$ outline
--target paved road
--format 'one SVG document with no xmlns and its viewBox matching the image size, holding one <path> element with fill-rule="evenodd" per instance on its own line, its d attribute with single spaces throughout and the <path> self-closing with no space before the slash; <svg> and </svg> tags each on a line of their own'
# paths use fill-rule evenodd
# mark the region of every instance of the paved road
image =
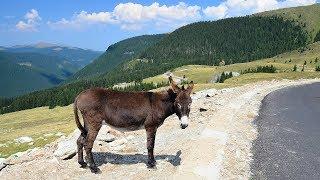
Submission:
<svg viewBox="0 0 320 180">
<path fill-rule="evenodd" d="M 262 104 L 259 117 L 254 121 L 258 128 L 259 135 L 253 146 L 253 152 L 254 160 L 251 169 L 253 173 L 253 179 L 320 179 L 320 82 L 313 84 L 291 88 L 287 88 L 273 92 L 264 99 Z"/>
</svg>

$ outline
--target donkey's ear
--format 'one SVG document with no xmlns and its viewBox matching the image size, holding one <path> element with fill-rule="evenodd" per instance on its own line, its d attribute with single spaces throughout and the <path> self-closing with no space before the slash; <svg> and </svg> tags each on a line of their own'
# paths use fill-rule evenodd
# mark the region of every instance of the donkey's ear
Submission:
<svg viewBox="0 0 320 180">
<path fill-rule="evenodd" d="M 192 80 L 189 84 L 188 88 L 186 90 L 188 94 L 191 94 L 192 90 L 194 86 L 194 84 Z"/>
<path fill-rule="evenodd" d="M 169 81 L 173 91 L 176 93 L 180 92 L 181 90 L 176 84 L 173 80 L 171 76 L 169 77 Z"/>
</svg>

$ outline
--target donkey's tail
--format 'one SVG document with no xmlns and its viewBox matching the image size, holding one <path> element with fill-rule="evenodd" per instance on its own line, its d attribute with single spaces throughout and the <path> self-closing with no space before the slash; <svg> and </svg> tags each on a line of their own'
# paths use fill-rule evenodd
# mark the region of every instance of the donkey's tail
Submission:
<svg viewBox="0 0 320 180">
<path fill-rule="evenodd" d="M 76 97 L 74 104 L 74 109 L 75 121 L 77 126 L 83 135 L 86 135 L 87 134 L 87 130 L 82 125 L 79 119 L 78 110 L 77 103 L 77 99 Z"/>
</svg>

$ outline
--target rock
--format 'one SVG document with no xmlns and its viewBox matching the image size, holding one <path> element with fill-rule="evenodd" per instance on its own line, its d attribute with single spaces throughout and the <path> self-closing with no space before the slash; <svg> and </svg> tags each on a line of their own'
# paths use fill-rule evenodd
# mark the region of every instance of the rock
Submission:
<svg viewBox="0 0 320 180">
<path fill-rule="evenodd" d="M 99 134 L 97 138 L 97 140 L 107 142 L 109 143 L 115 140 L 115 136 L 109 133 L 105 134 Z"/>
<path fill-rule="evenodd" d="M 5 158 L 0 158 L 0 171 L 7 166 L 7 162 Z"/>
<path fill-rule="evenodd" d="M 55 135 L 52 133 L 48 133 L 43 135 L 45 136 L 43 137 L 49 137 Z"/>
<path fill-rule="evenodd" d="M 31 137 L 27 136 L 22 136 L 24 137 L 20 137 L 16 139 L 15 138 L 15 142 L 20 143 L 29 143 L 33 141 L 33 139 Z"/>
<path fill-rule="evenodd" d="M 199 110 L 200 112 L 204 112 L 208 110 L 204 108 L 200 108 Z"/>
<path fill-rule="evenodd" d="M 206 97 L 210 96 L 210 97 L 214 96 L 217 92 L 217 90 L 215 89 L 209 89 L 207 90 L 200 91 L 195 93 L 197 94 L 195 94 L 190 97 L 194 100 L 200 99 Z"/>
<path fill-rule="evenodd" d="M 134 137 L 133 135 L 130 135 L 126 137 L 127 140 L 131 140 L 135 138 Z"/>
<path fill-rule="evenodd" d="M 119 151 L 123 150 L 126 146 L 125 144 L 121 144 L 123 145 L 116 146 L 111 149 L 114 151 Z"/>
<path fill-rule="evenodd" d="M 23 152 L 18 152 L 14 154 L 12 154 L 12 155 L 8 157 L 6 162 L 9 164 L 17 164 L 24 161 L 23 157 L 22 159 L 21 157 L 26 154 L 27 154 L 27 151 Z"/>
<path fill-rule="evenodd" d="M 63 136 L 65 134 L 61 132 L 58 132 L 54 135 L 57 136 Z"/>
<path fill-rule="evenodd" d="M 8 145 L 6 144 L 0 144 L 0 147 L 8 147 Z"/>
<path fill-rule="evenodd" d="M 76 153 L 77 151 L 77 145 L 76 143 L 78 136 L 79 138 L 80 132 L 77 128 L 69 137 L 69 138 L 63 140 L 58 143 L 57 148 L 54 152 L 54 154 L 55 156 L 65 160 L 68 159 L 72 158 Z"/>
<path fill-rule="evenodd" d="M 120 146 L 127 143 L 128 142 L 126 138 L 121 138 L 121 139 L 114 141 L 108 144 L 112 147 Z"/>
</svg>

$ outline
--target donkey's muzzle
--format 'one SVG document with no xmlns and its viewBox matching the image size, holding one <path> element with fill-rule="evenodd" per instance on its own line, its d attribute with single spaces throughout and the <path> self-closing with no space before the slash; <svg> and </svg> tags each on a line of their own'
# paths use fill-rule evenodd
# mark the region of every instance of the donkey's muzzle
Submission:
<svg viewBox="0 0 320 180">
<path fill-rule="evenodd" d="M 188 117 L 186 116 L 182 116 L 181 118 L 181 122 L 180 126 L 183 130 L 184 129 L 188 126 Z"/>
</svg>

